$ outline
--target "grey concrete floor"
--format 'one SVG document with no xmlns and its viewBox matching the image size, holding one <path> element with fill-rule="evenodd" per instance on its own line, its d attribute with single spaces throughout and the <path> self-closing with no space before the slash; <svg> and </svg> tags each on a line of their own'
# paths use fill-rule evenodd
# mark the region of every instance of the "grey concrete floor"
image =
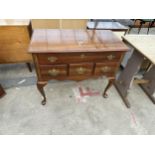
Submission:
<svg viewBox="0 0 155 155">
<path fill-rule="evenodd" d="M 45 88 L 47 99 L 47 105 L 43 106 L 40 103 L 42 98 L 35 85 L 36 79 L 35 70 L 31 74 L 27 69 L 25 64 L 17 65 L 0 65 L 0 82 L 5 88 L 7 95 L 0 100 L 0 134 L 49 134 L 57 135 L 64 134 L 98 134 L 155 134 L 155 106 L 137 84 L 132 86 L 128 98 L 131 104 L 131 109 L 127 109 L 113 85 L 109 92 L 109 98 L 105 99 L 101 95 L 108 81 L 104 76 L 97 79 L 91 79 L 79 82 L 69 81 L 63 81 L 59 82 L 55 81 L 51 81 Z M 84 91 L 87 87 L 94 91 L 99 92 L 99 95 L 95 96 L 80 96 L 79 89 L 81 86 Z"/>
<path fill-rule="evenodd" d="M 132 106 L 131 109 L 127 109 L 124 104 L 114 87 L 109 90 L 109 99 L 104 99 L 101 94 L 107 83 L 107 79 L 103 78 L 100 78 L 95 80 L 86 80 L 79 83 L 71 81 L 66 81 L 60 82 L 50 83 L 45 87 L 45 91 L 47 96 L 47 105 L 43 106 L 40 104 L 41 100 L 41 97 L 35 85 L 29 86 L 15 87 L 6 89 L 7 95 L 0 100 L 0 134 L 155 134 L 155 106 L 138 86 L 134 85 L 129 95 L 129 100 Z M 78 90 L 79 84 L 83 89 L 89 86 L 92 90 L 100 92 L 99 96 L 82 97 L 78 100 L 79 95 Z"/>
</svg>

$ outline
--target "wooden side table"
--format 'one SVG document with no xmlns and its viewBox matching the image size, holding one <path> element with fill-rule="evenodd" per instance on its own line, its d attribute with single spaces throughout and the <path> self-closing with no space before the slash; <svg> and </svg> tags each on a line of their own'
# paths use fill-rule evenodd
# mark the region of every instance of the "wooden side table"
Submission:
<svg viewBox="0 0 155 155">
<path fill-rule="evenodd" d="M 71 30 L 73 29 L 67 30 L 59 29 L 51 30 L 49 29 L 41 30 L 37 29 L 39 30 L 34 30 L 31 41 L 30 45 L 29 52 L 33 54 L 34 61 L 36 68 L 38 80 L 37 87 L 43 97 L 42 105 L 46 104 L 46 98 L 45 93 L 43 87 L 47 84 L 48 80 L 54 79 L 61 80 L 74 80 L 78 81 L 90 78 L 96 78 L 103 75 L 107 76 L 109 79 L 109 83 L 105 89 L 103 95 L 105 97 L 107 97 L 107 91 L 113 83 L 115 79 L 115 75 L 117 71 L 120 64 L 121 59 L 123 55 L 128 49 L 125 44 L 121 41 L 110 31 L 98 30 L 94 31 L 90 30 Z"/>
<path fill-rule="evenodd" d="M 7 20 L 0 20 L 0 64 L 15 63 L 26 63 L 27 67 L 28 67 L 29 71 L 32 71 L 31 67 L 30 62 L 32 62 L 32 55 L 27 53 L 28 47 L 30 40 L 32 32 L 32 29 L 30 20 L 18 20 L 11 19 Z"/>
<path fill-rule="evenodd" d="M 127 43 L 130 46 L 134 48 L 134 51 L 125 68 L 119 76 L 115 83 L 115 85 L 117 89 L 125 103 L 128 108 L 130 107 L 130 104 L 127 98 L 128 92 L 134 80 L 134 76 L 139 70 L 144 59 L 148 59 L 151 63 L 152 64 L 147 72 L 143 74 L 143 79 L 139 80 L 136 80 L 136 83 L 139 83 L 141 87 L 149 97 L 155 105 L 155 97 L 153 96 L 155 91 L 155 35 L 127 35 L 123 37 L 123 41 Z"/>
</svg>

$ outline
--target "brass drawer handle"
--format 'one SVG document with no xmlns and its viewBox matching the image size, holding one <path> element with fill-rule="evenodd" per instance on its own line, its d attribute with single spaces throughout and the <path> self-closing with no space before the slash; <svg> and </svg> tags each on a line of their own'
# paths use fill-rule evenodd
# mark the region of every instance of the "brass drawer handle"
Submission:
<svg viewBox="0 0 155 155">
<path fill-rule="evenodd" d="M 111 54 L 112 55 L 108 55 L 107 58 L 108 60 L 112 60 L 115 59 L 115 55 Z"/>
<path fill-rule="evenodd" d="M 58 76 L 60 72 L 60 71 L 56 69 L 52 69 L 48 71 L 48 74 L 51 76 Z"/>
<path fill-rule="evenodd" d="M 86 57 L 85 54 L 81 54 L 80 57 L 81 59 L 82 57 L 82 59 Z"/>
<path fill-rule="evenodd" d="M 58 58 L 56 57 L 48 57 L 48 59 L 47 57 L 48 61 L 53 62 L 57 61 Z"/>
<path fill-rule="evenodd" d="M 87 71 L 87 69 L 82 67 L 80 67 L 76 69 L 76 71 L 77 73 L 82 75 L 83 74 Z"/>
<path fill-rule="evenodd" d="M 106 72 L 110 72 L 111 71 L 111 67 L 105 66 L 106 67 L 102 67 L 101 70 L 101 71 L 105 73 Z"/>
</svg>

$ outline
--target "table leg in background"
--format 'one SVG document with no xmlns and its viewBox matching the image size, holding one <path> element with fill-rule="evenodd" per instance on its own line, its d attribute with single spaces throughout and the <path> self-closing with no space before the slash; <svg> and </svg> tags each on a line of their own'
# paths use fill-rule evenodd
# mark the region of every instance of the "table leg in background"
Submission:
<svg viewBox="0 0 155 155">
<path fill-rule="evenodd" d="M 3 97 L 6 93 L 1 85 L 0 86 L 0 98 Z"/>
<path fill-rule="evenodd" d="M 144 84 L 140 84 L 141 87 L 148 96 L 152 101 L 155 105 L 155 97 L 153 95 L 155 91 L 155 65 L 153 66 L 152 67 L 149 71 L 145 73 L 143 78 L 145 79 L 143 80 L 149 80 L 149 83 Z"/>
<path fill-rule="evenodd" d="M 110 79 L 109 80 L 108 85 L 106 87 L 103 93 L 103 97 L 105 98 L 109 97 L 108 96 L 107 92 L 113 84 L 115 80 L 116 79 L 112 78 Z"/>
</svg>

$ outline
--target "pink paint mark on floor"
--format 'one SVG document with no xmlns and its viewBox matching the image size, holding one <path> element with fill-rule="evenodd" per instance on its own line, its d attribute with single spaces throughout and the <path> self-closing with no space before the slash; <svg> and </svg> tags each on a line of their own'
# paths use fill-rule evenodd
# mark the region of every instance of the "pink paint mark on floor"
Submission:
<svg viewBox="0 0 155 155">
<path fill-rule="evenodd" d="M 137 125 L 136 119 L 134 113 L 131 111 L 129 111 L 132 119 L 135 125 Z"/>
<path fill-rule="evenodd" d="M 97 91 L 93 91 L 89 88 L 88 87 L 85 89 L 84 89 L 80 86 L 79 87 L 80 96 L 82 97 L 87 96 L 97 96 L 101 94 Z"/>
</svg>

